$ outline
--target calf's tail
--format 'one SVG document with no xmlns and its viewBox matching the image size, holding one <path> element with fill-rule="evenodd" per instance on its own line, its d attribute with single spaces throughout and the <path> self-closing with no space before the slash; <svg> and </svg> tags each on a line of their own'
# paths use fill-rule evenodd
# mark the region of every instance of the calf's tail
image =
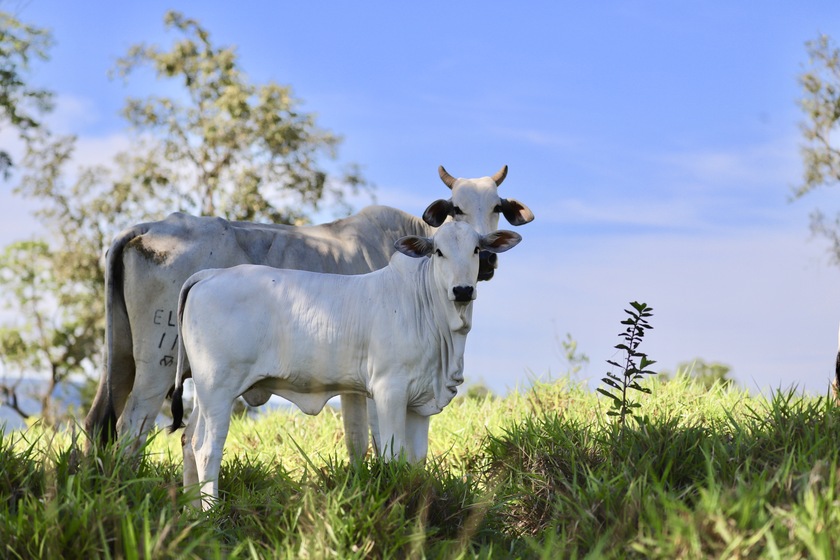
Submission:
<svg viewBox="0 0 840 560">
<path fill-rule="evenodd" d="M 197 283 L 205 276 L 207 271 L 200 271 L 187 279 L 180 291 L 177 311 L 178 347 L 175 387 L 171 401 L 171 409 L 173 421 L 169 429 L 170 434 L 183 426 L 183 389 L 185 377 L 185 370 L 187 367 L 187 359 L 183 335 L 183 316 L 188 294 L 192 287 Z"/>
</svg>

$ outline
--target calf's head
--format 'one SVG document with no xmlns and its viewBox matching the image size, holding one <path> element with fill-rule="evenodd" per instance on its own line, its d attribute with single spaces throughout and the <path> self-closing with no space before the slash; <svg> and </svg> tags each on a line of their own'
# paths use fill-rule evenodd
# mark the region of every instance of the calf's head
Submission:
<svg viewBox="0 0 840 560">
<path fill-rule="evenodd" d="M 465 222 L 482 236 L 498 230 L 499 214 L 503 214 L 510 224 L 516 226 L 528 223 L 534 219 L 534 215 L 529 208 L 517 200 L 501 198 L 498 194 L 498 188 L 506 177 L 508 169 L 505 164 L 494 176 L 473 179 L 455 178 L 446 171 L 443 166 L 439 166 L 439 174 L 442 180 L 452 191 L 452 197 L 447 200 L 442 199 L 434 202 L 426 209 L 423 215 L 424 221 L 435 228 L 447 221 Z M 492 277 L 497 266 L 497 258 L 494 252 L 481 250 L 478 280 L 488 280 Z"/>
<path fill-rule="evenodd" d="M 491 232 L 485 235 L 478 234 L 469 224 L 458 222 L 447 222 L 440 227 L 432 238 L 413 236 L 401 237 L 395 244 L 396 249 L 406 255 L 417 258 L 426 257 L 431 259 L 431 276 L 434 287 L 442 296 L 445 301 L 453 302 L 453 307 L 463 308 L 477 297 L 476 286 L 480 252 L 485 251 L 494 255 L 511 249 L 521 241 L 521 236 L 515 232 L 503 230 Z"/>
</svg>

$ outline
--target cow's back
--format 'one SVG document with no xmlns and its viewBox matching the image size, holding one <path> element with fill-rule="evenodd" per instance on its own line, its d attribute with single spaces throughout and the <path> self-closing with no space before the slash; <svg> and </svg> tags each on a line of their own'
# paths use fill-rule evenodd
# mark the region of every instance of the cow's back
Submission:
<svg viewBox="0 0 840 560">
<path fill-rule="evenodd" d="M 420 219 L 394 208 L 374 205 L 365 208 L 357 214 L 325 224 L 293 227 L 247 223 L 232 223 L 240 247 L 248 254 L 250 263 L 280 268 L 339 274 L 362 274 L 384 268 L 395 251 L 394 242 L 401 237 L 408 235 L 430 235 L 434 231 Z"/>
</svg>

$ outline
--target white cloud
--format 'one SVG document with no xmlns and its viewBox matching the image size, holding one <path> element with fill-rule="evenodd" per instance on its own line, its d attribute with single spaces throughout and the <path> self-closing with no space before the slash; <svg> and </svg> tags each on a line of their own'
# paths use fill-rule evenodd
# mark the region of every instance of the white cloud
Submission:
<svg viewBox="0 0 840 560">
<path fill-rule="evenodd" d="M 106 136 L 98 137 L 81 137 L 77 140 L 76 149 L 74 153 L 72 168 L 84 167 L 100 165 L 108 166 L 112 164 L 117 153 L 128 150 L 131 144 L 129 137 L 123 133 L 114 133 Z"/>
<path fill-rule="evenodd" d="M 679 184 L 699 186 L 706 189 L 735 187 L 740 190 L 758 188 L 766 191 L 768 186 L 780 186 L 786 189 L 796 181 L 801 173 L 801 164 L 795 138 L 784 138 L 779 140 L 765 143 L 748 145 L 737 148 L 677 152 L 655 155 L 647 159 L 663 167 L 663 172 L 672 178 L 678 178 Z"/>
<path fill-rule="evenodd" d="M 101 116 L 93 100 L 68 94 L 58 94 L 55 99 L 55 107 L 53 112 L 45 119 L 50 129 L 59 134 L 73 134 L 84 128 L 101 120 Z"/>
<path fill-rule="evenodd" d="M 542 148 L 546 148 L 562 150 L 567 150 L 581 145 L 581 141 L 576 138 L 540 129 L 530 128 L 518 128 L 493 126 L 489 128 L 490 132 L 499 137 L 504 138 L 506 142 L 515 141 Z"/>
<path fill-rule="evenodd" d="M 677 200 L 659 198 L 655 199 L 636 197 L 610 198 L 601 200 L 580 198 L 561 198 L 539 208 L 540 220 L 556 224 L 582 226 L 589 228 L 611 226 L 655 228 L 676 229 L 681 230 L 705 227 L 707 223 L 702 214 L 705 205 L 702 201 L 685 199 Z"/>
</svg>

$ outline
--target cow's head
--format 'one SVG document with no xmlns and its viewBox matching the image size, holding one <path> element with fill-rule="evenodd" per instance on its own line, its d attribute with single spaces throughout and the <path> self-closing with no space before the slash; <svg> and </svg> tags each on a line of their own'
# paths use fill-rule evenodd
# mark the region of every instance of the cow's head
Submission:
<svg viewBox="0 0 840 560">
<path fill-rule="evenodd" d="M 423 218 L 430 226 L 439 227 L 446 221 L 462 221 L 468 223 L 481 235 L 486 235 L 497 230 L 500 213 L 504 215 L 510 224 L 516 226 L 525 224 L 533 220 L 534 216 L 529 208 L 517 200 L 500 198 L 498 188 L 506 177 L 508 169 L 505 164 L 494 176 L 473 179 L 455 178 L 446 171 L 443 166 L 439 166 L 439 174 L 442 180 L 452 191 L 452 197 L 447 200 L 442 199 L 434 202 L 424 211 Z M 489 280 L 493 275 L 498 262 L 495 253 L 484 251 L 480 256 L 480 265 L 477 280 Z"/>
<path fill-rule="evenodd" d="M 469 327 L 469 319 L 464 316 L 466 306 L 476 298 L 476 288 L 479 266 L 479 256 L 483 251 L 494 255 L 515 247 L 522 239 L 520 235 L 511 231 L 501 230 L 481 235 L 468 224 L 459 222 L 446 222 L 437 231 L 432 238 L 413 236 L 402 237 L 395 244 L 396 249 L 406 255 L 417 258 L 426 256 L 432 260 L 431 269 L 432 282 L 444 301 L 452 302 L 452 310 L 447 309 L 447 315 L 452 311 L 459 316 L 463 326 Z"/>
</svg>

